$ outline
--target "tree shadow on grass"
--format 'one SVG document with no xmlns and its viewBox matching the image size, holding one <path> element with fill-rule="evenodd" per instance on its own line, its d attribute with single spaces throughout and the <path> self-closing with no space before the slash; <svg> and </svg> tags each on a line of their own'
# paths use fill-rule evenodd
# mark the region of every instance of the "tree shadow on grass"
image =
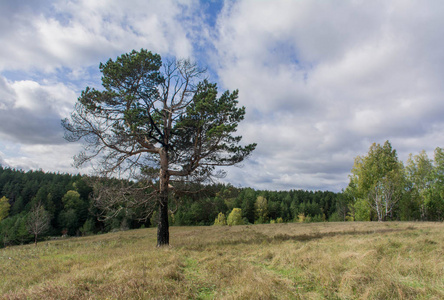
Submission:
<svg viewBox="0 0 444 300">
<path fill-rule="evenodd" d="M 348 231 L 328 232 L 324 233 L 318 232 L 297 235 L 281 234 L 277 234 L 273 236 L 269 236 L 260 232 L 253 230 L 248 230 L 239 233 L 243 236 L 235 236 L 205 243 L 205 242 L 185 246 L 184 248 L 191 250 L 201 250 L 209 246 L 221 246 L 245 244 L 250 245 L 268 243 L 278 243 L 286 241 L 297 241 L 302 242 L 320 239 L 327 237 L 342 236 L 350 235 L 350 236 L 378 234 L 379 233 L 383 234 L 393 232 L 401 232 L 416 229 L 410 226 L 402 229 L 387 228 L 361 231 L 353 230 Z"/>
<path fill-rule="evenodd" d="M 290 240 L 299 241 L 309 241 L 319 239 L 326 237 L 343 236 L 349 235 L 353 236 L 358 235 L 368 235 L 378 233 L 400 232 L 414 229 L 412 228 L 407 228 L 405 229 L 380 229 L 361 231 L 352 230 L 348 231 L 334 232 L 330 232 L 324 233 L 316 232 L 308 234 L 296 235 L 278 234 L 272 237 L 268 237 L 267 242 L 279 241 L 286 241 Z"/>
</svg>

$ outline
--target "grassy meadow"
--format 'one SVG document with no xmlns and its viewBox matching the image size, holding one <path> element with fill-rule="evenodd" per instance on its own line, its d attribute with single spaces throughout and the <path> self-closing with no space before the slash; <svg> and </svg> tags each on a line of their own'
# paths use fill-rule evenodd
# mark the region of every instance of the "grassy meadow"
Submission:
<svg viewBox="0 0 444 300">
<path fill-rule="evenodd" d="M 36 248 L 33 244 L 0 249 L 0 299 L 7 299 L 444 299 L 444 223 L 416 223 L 394 222 L 380 223 L 350 222 L 346 223 L 277 224 L 213 227 L 170 227 L 171 247 L 156 249 L 156 228 L 143 229 L 70 239 L 40 242 Z"/>
</svg>

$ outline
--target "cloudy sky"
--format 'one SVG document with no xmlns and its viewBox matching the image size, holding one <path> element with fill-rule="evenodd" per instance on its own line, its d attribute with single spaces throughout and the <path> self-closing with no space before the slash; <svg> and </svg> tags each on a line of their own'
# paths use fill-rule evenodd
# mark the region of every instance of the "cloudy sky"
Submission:
<svg viewBox="0 0 444 300">
<path fill-rule="evenodd" d="M 444 1 L 379 0 L 374 1 L 258 0 L 242 1 L 148 0 L 0 0 L 0 164 L 15 168 L 62 172 L 88 172 L 72 168 L 72 156 L 80 151 L 81 146 L 64 141 L 60 120 L 69 115 L 80 92 L 87 86 L 100 87 L 99 63 L 135 49 L 145 48 L 166 57 L 189 57 L 209 69 L 210 79 L 217 82 L 222 90 L 240 89 L 240 104 L 247 107 L 247 115 L 239 129 L 245 143 L 258 142 L 257 150 L 242 168 L 230 167 L 226 180 L 236 186 L 276 190 L 288 189 L 327 190 L 338 191 L 347 186 L 349 173 L 355 156 L 366 154 L 371 144 L 389 140 L 404 162 L 410 152 L 416 154 L 424 148 L 432 158 L 434 147 L 444 147 Z"/>
</svg>

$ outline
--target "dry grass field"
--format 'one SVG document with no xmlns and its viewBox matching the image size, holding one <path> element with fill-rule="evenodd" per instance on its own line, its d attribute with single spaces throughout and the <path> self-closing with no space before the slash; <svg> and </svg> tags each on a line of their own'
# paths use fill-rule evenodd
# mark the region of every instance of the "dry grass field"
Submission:
<svg viewBox="0 0 444 300">
<path fill-rule="evenodd" d="M 171 227 L 171 247 L 155 249 L 156 229 L 144 229 L 71 239 L 41 242 L 37 246 L 29 245 L 0 249 L 0 299 L 7 299 L 444 299 L 444 223 L 367 223 L 352 222 L 348 223 L 278 224 L 225 227 Z"/>
</svg>

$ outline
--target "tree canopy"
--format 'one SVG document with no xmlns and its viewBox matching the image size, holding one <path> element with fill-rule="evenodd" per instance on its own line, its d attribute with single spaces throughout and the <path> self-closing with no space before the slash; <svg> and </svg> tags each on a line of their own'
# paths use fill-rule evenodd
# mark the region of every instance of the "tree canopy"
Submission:
<svg viewBox="0 0 444 300">
<path fill-rule="evenodd" d="M 410 154 L 405 167 L 403 163 L 399 161 L 396 152 L 388 140 L 382 145 L 373 143 L 367 155 L 356 157 L 351 176 L 349 185 L 340 199 L 344 199 L 347 206 L 341 204 L 343 213 L 347 212 L 347 218 L 354 220 L 371 220 L 376 219 L 380 221 L 385 220 L 421 220 L 426 221 L 443 220 L 444 214 L 444 152 L 442 148 L 436 147 L 433 160 L 429 158 L 424 150 L 416 155 Z"/>
<path fill-rule="evenodd" d="M 67 140 L 72 141 L 84 140 L 86 150 L 75 158 L 77 165 L 92 161 L 98 166 L 103 175 L 115 174 L 126 175 L 139 180 L 143 177 L 145 183 L 150 186 L 150 199 L 156 199 L 159 205 L 158 246 L 169 244 L 168 221 L 168 201 L 171 191 L 179 189 L 173 183 L 204 182 L 213 176 L 223 176 L 223 171 L 215 167 L 234 165 L 244 160 L 255 148 L 256 144 L 240 146 L 241 136 L 235 136 L 238 124 L 245 116 L 245 107 L 237 107 L 238 91 L 226 91 L 219 96 L 216 84 L 203 79 L 204 70 L 187 60 L 174 60 L 163 63 L 160 56 L 143 49 L 122 55 L 101 65 L 103 91 L 87 87 L 82 93 L 70 118 L 63 121 Z"/>
<path fill-rule="evenodd" d="M 396 150 L 392 149 L 390 142 L 386 141 L 383 146 L 373 143 L 369 150 L 368 155 L 364 156 L 359 156 L 355 159 L 355 163 L 352 170 L 351 183 L 350 185 L 354 187 L 355 194 L 358 198 L 367 200 L 369 205 L 373 208 L 377 215 L 379 221 L 384 220 L 391 215 L 395 206 L 400 199 L 405 182 L 403 176 L 404 168 L 402 163 L 398 161 Z"/>
</svg>

